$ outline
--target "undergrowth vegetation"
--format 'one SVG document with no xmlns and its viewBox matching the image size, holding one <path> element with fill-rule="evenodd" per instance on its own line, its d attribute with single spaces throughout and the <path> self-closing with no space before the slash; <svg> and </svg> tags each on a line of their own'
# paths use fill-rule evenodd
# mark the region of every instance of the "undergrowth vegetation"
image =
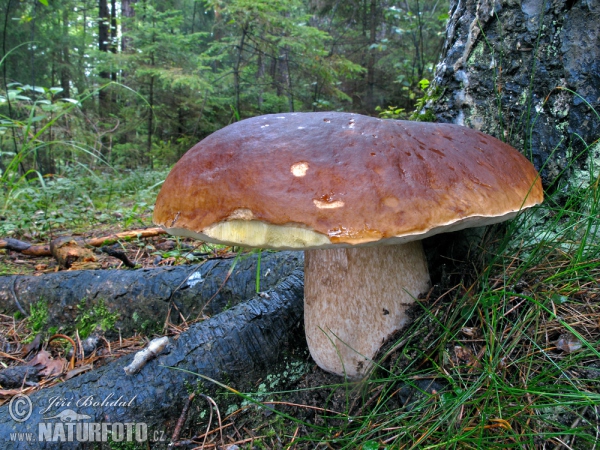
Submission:
<svg viewBox="0 0 600 450">
<path fill-rule="evenodd" d="M 490 228 L 480 244 L 480 257 L 467 263 L 441 283 L 424 299 L 418 299 L 413 310 L 414 323 L 393 342 L 389 343 L 371 377 L 358 384 L 337 383 L 336 377 L 319 378 L 309 372 L 300 383 L 288 383 L 289 390 L 270 392 L 266 403 L 264 385 L 255 393 L 243 394 L 244 402 L 254 398 L 263 414 L 276 415 L 272 420 L 259 419 L 270 432 L 264 432 L 246 448 L 341 448 L 345 449 L 474 448 L 540 448 L 595 449 L 600 438 L 600 208 L 599 171 L 590 158 L 587 175 L 578 186 L 561 186 L 541 205 L 523 213 L 508 224 Z M 241 394 L 228 391 L 223 400 L 226 405 L 240 401 L 230 399 Z M 228 419 L 237 424 L 235 415 L 252 416 L 247 410 L 240 409 Z"/>
<path fill-rule="evenodd" d="M 24 179 L 0 190 L 0 235 L 13 237 L 46 241 L 59 232 L 77 233 L 104 226 L 118 225 L 124 228 L 149 226 L 152 207 L 161 182 L 166 176 L 167 171 L 133 170 L 113 169 L 106 166 L 106 171 L 100 172 L 67 167 L 62 173 L 51 177 Z"/>
<path fill-rule="evenodd" d="M 217 436 L 216 427 L 245 423 L 250 432 L 245 448 L 342 448 L 347 449 L 470 448 L 595 448 L 600 437 L 600 222 L 600 182 L 598 169 L 590 158 L 587 172 L 570 177 L 544 200 L 544 204 L 526 211 L 511 222 L 489 229 L 480 243 L 480 256 L 456 267 L 426 298 L 418 299 L 412 313 L 415 321 L 393 342 L 389 343 L 370 379 L 358 384 L 345 383 L 314 368 L 308 359 L 288 362 L 303 371 L 274 373 L 260 382 L 256 392 L 241 395 L 224 387 L 216 400 L 223 416 L 228 415 L 221 424 L 211 423 L 211 436 Z M 53 235 L 102 229 L 148 226 L 154 198 L 167 171 L 118 171 L 107 166 L 105 172 L 68 168 L 53 177 L 23 179 L 0 193 L 1 208 L 0 235 L 47 242 Z M 194 428 L 209 426 L 203 418 L 197 416 Z"/>
</svg>

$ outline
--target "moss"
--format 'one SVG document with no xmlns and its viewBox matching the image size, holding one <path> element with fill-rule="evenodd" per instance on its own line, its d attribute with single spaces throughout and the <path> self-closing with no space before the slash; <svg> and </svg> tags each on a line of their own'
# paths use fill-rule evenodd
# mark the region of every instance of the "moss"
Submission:
<svg viewBox="0 0 600 450">
<path fill-rule="evenodd" d="M 484 54 L 484 43 L 481 39 L 475 46 L 472 50 L 471 53 L 467 59 L 467 66 L 471 66 L 476 65 L 483 62 Z"/>
<path fill-rule="evenodd" d="M 27 324 L 31 331 L 31 336 L 24 340 L 30 342 L 38 334 L 43 330 L 46 325 L 48 321 L 49 313 L 48 303 L 43 300 L 39 300 L 38 302 L 30 306 L 30 315 L 27 319 Z"/>
<path fill-rule="evenodd" d="M 76 319 L 76 327 L 81 337 L 84 338 L 88 336 L 98 328 L 99 328 L 103 331 L 107 331 L 112 329 L 119 317 L 118 313 L 112 313 L 101 299 L 95 306 L 87 310 L 85 298 L 78 304 L 79 313 Z"/>
</svg>

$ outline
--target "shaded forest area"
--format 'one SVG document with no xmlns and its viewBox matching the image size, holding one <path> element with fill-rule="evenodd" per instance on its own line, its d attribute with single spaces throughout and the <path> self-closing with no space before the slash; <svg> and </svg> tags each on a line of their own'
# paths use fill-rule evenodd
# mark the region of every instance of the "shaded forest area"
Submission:
<svg viewBox="0 0 600 450">
<path fill-rule="evenodd" d="M 29 1 L 1 0 L 0 5 L 2 63 L 0 67 L 0 168 L 4 182 L 14 175 L 41 176 L 60 173 L 67 167 L 78 164 L 93 168 L 101 164 L 131 168 L 154 168 L 174 163 L 194 143 L 230 122 L 261 114 L 295 111 L 340 110 L 396 117 L 411 111 L 421 94 L 422 79 L 431 79 L 442 46 L 448 7 L 448 0 L 181 0 L 169 1 L 101 0 Z"/>
</svg>

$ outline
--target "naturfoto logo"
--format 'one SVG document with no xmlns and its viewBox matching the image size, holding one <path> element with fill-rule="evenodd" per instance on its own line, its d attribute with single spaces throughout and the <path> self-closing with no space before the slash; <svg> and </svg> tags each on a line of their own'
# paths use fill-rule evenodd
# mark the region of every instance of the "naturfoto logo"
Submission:
<svg viewBox="0 0 600 450">
<path fill-rule="evenodd" d="M 42 416 L 42 421 L 37 424 L 37 434 L 30 427 L 27 432 L 19 432 L 18 427 L 32 417 L 33 403 L 27 395 L 19 394 L 13 398 L 9 404 L 9 412 L 12 418 L 16 423 L 15 432 L 10 434 L 10 441 L 17 442 L 128 442 L 162 441 L 166 440 L 164 432 L 153 432 L 152 437 L 148 435 L 147 423 L 93 422 L 93 416 L 79 411 L 80 408 L 86 408 L 101 407 L 105 409 L 113 407 L 131 407 L 136 397 L 127 400 L 122 396 L 117 397 L 111 393 L 105 398 L 99 399 L 89 396 L 78 399 L 69 399 L 62 397 L 54 397 L 49 400 L 48 404 L 40 408 L 39 412 Z"/>
</svg>

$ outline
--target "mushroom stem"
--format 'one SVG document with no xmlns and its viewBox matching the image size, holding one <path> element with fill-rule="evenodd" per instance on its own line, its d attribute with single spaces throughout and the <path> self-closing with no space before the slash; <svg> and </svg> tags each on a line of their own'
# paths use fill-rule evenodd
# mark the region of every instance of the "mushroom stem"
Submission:
<svg viewBox="0 0 600 450">
<path fill-rule="evenodd" d="M 418 295 L 427 291 L 430 284 L 428 271 L 421 241 L 414 241 L 406 244 L 374 247 L 309 250 L 305 252 L 305 328 L 310 353 L 317 364 L 324 370 L 353 379 L 363 378 L 369 371 L 375 357 L 383 342 L 408 322 L 407 309 Z"/>
</svg>

